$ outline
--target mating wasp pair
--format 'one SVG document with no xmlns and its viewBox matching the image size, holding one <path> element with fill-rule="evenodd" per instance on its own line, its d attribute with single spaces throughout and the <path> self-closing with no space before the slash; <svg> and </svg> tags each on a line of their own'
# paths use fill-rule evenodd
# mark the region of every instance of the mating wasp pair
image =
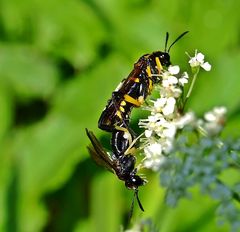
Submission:
<svg viewBox="0 0 240 232">
<path fill-rule="evenodd" d="M 134 155 L 135 141 L 135 137 L 133 132 L 129 126 L 131 110 L 135 107 L 140 107 L 146 98 L 151 92 L 154 84 L 161 82 L 161 74 L 164 68 L 165 69 L 171 64 L 169 52 L 172 46 L 189 31 L 186 31 L 179 36 L 167 49 L 167 45 L 169 34 L 166 34 L 165 47 L 164 52 L 158 51 L 141 56 L 138 61 L 134 64 L 134 68 L 127 78 L 122 81 L 112 94 L 111 98 L 108 102 L 99 119 L 98 126 L 101 129 L 112 133 L 111 143 L 112 149 L 112 153 L 110 156 L 105 150 L 92 132 L 86 129 L 87 134 L 92 144 L 92 147 L 88 147 L 90 153 L 92 157 L 96 162 L 96 163 L 105 167 L 112 172 L 116 174 L 119 179 L 125 182 L 126 187 L 134 190 L 134 196 L 137 200 L 141 210 L 144 211 L 142 206 L 138 197 L 138 187 L 143 185 L 147 182 L 137 174 L 138 170 L 135 166 L 136 158 Z"/>
</svg>

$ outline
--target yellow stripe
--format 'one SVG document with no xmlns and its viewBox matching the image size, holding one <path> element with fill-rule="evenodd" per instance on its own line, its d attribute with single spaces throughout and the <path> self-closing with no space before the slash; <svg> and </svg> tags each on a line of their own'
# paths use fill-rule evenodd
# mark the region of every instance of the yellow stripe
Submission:
<svg viewBox="0 0 240 232">
<path fill-rule="evenodd" d="M 127 103 L 123 100 L 124 101 L 121 101 L 120 105 L 123 106 L 127 105 L 125 104 Z"/>
<path fill-rule="evenodd" d="M 149 86 L 148 90 L 149 88 L 149 94 L 151 92 L 153 88 L 152 79 L 149 78 Z"/>
<path fill-rule="evenodd" d="M 152 77 L 152 75 L 151 71 L 150 66 L 147 66 L 146 70 L 148 77 Z"/>
<path fill-rule="evenodd" d="M 144 102 L 144 98 L 145 97 L 141 96 L 138 98 L 138 102 L 142 105 Z"/>
<path fill-rule="evenodd" d="M 134 104 L 132 105 L 141 106 L 141 103 L 137 100 L 126 94 L 124 96 L 125 101 Z"/>
<path fill-rule="evenodd" d="M 119 108 L 121 112 L 125 112 L 125 110 L 121 105 Z"/>
<path fill-rule="evenodd" d="M 160 61 L 158 57 L 155 58 L 155 59 L 157 66 L 157 68 L 159 72 L 160 73 L 163 68 Z"/>
<path fill-rule="evenodd" d="M 120 111 L 117 111 L 116 114 L 121 120 L 122 118 L 122 116 Z"/>
</svg>

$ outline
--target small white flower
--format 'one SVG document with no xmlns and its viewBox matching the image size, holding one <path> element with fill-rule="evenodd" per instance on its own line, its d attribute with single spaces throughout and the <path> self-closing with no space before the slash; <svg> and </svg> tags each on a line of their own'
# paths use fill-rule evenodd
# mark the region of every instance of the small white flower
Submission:
<svg viewBox="0 0 240 232">
<path fill-rule="evenodd" d="M 177 128 L 181 129 L 185 126 L 187 125 L 194 124 L 195 121 L 196 123 L 196 118 L 193 112 L 187 112 L 187 113 L 180 117 L 175 120 L 175 122 L 174 122 Z"/>
<path fill-rule="evenodd" d="M 169 66 L 168 70 L 170 74 L 175 75 L 179 73 L 180 71 L 180 67 L 177 65 L 173 66 Z"/>
<path fill-rule="evenodd" d="M 171 115 L 174 111 L 176 102 L 175 98 L 171 97 L 169 98 L 168 98 L 164 107 L 163 107 L 162 111 L 165 116 Z"/>
<path fill-rule="evenodd" d="M 216 135 L 220 133 L 224 125 L 225 121 L 225 117 L 226 111 L 227 111 L 225 107 L 216 107 L 212 109 L 214 110 L 208 112 L 204 114 L 204 119 L 206 120 L 199 120 L 198 125 L 201 130 L 205 133 L 212 136 Z"/>
<path fill-rule="evenodd" d="M 157 112 L 161 112 L 162 110 L 162 109 L 166 103 L 167 102 L 167 98 L 166 97 L 162 97 L 160 98 L 159 98 L 155 101 L 153 101 L 155 110 Z"/>
<path fill-rule="evenodd" d="M 154 132 L 158 130 L 161 126 L 162 125 L 165 123 L 165 119 L 164 119 L 162 114 L 158 113 L 157 114 L 151 115 L 146 119 L 141 119 L 139 122 L 139 126 L 142 128 L 146 128 L 145 132 L 145 136 L 148 138 L 150 138 Z"/>
<path fill-rule="evenodd" d="M 181 77 L 180 77 L 178 81 L 179 81 L 180 85 L 184 86 L 184 85 L 188 83 L 189 76 L 187 72 L 184 72 Z"/>
<path fill-rule="evenodd" d="M 179 66 L 169 66 L 168 70 L 163 72 L 162 75 L 162 86 L 164 87 L 168 87 L 172 85 L 176 85 L 178 82 L 178 80 L 176 76 L 175 75 L 179 73 L 180 69 Z"/>
<path fill-rule="evenodd" d="M 150 123 L 154 123 L 158 121 L 160 116 L 162 115 L 159 114 L 156 114 L 148 116 L 147 122 L 148 120 Z"/>
<path fill-rule="evenodd" d="M 210 122 L 214 122 L 219 123 L 221 124 L 224 121 L 225 115 L 227 111 L 226 107 L 214 107 L 213 110 L 206 113 L 205 113 L 204 117 L 206 121 Z"/>
<path fill-rule="evenodd" d="M 211 66 L 208 62 L 204 62 L 204 55 L 202 53 L 198 53 L 196 49 L 195 54 L 195 56 L 194 57 L 190 57 L 189 63 L 192 68 L 196 67 L 200 67 L 199 66 L 203 68 L 204 70 L 209 71 L 211 70 Z"/>
<path fill-rule="evenodd" d="M 175 98 L 171 97 L 167 98 L 166 97 L 162 97 L 160 98 L 159 98 L 155 101 L 153 101 L 154 105 L 152 110 L 150 110 L 154 113 L 158 112 L 161 113 L 161 112 L 166 116 L 171 115 L 174 111 L 176 102 Z"/>
<path fill-rule="evenodd" d="M 173 85 L 171 85 L 167 87 L 165 86 L 166 87 L 162 87 L 161 86 L 160 91 L 162 97 L 167 97 L 167 98 L 171 97 L 178 98 L 181 94 L 182 93 L 181 89 Z"/>
<path fill-rule="evenodd" d="M 150 138 L 152 134 L 153 131 L 151 130 L 145 130 L 144 133 L 146 138 Z"/>
<path fill-rule="evenodd" d="M 176 133 L 176 127 L 174 123 L 170 121 L 171 122 L 164 120 L 162 120 L 156 123 L 156 127 L 154 128 L 154 132 L 159 138 L 166 139 L 173 139 Z"/>
<path fill-rule="evenodd" d="M 155 142 L 150 144 L 144 148 L 145 157 L 146 157 L 144 161 L 144 166 L 147 168 L 151 169 L 155 171 L 157 171 L 161 165 L 165 160 L 165 158 L 162 154 L 162 148 L 160 143 Z"/>
<path fill-rule="evenodd" d="M 167 79 L 163 79 L 162 82 L 162 86 L 164 87 L 168 87 L 172 85 L 176 85 L 178 83 L 178 79 L 174 76 L 169 76 L 169 78 Z"/>
<path fill-rule="evenodd" d="M 175 65 L 177 66 L 169 66 L 167 71 L 166 69 L 162 74 L 162 78 L 164 79 L 168 79 L 170 76 L 174 76 L 179 73 L 180 69 L 179 66 Z"/>
<path fill-rule="evenodd" d="M 164 127 L 162 133 L 163 137 L 173 139 L 175 137 L 176 131 L 176 127 L 172 122 L 170 123 L 171 122 L 166 122 L 164 125 Z"/>
<path fill-rule="evenodd" d="M 158 141 L 160 142 L 162 146 L 162 150 L 164 154 L 168 154 L 172 151 L 173 147 L 173 139 L 168 139 L 164 138 L 164 139 L 162 138 Z"/>
<path fill-rule="evenodd" d="M 221 127 L 223 126 L 215 123 L 210 123 L 206 122 L 208 123 L 204 123 L 203 128 L 205 133 L 207 132 L 208 135 L 213 136 L 219 134 L 222 130 L 223 127 Z"/>
<path fill-rule="evenodd" d="M 149 158 L 162 155 L 162 148 L 160 144 L 156 142 L 153 143 L 144 148 L 144 150 L 146 158 Z"/>
</svg>

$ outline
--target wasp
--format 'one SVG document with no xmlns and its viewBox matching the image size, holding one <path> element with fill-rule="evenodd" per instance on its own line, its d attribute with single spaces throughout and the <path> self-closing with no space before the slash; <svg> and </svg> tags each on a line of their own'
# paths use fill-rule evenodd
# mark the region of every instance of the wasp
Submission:
<svg viewBox="0 0 240 232">
<path fill-rule="evenodd" d="M 110 132 L 112 132 L 112 149 L 117 152 L 118 151 L 120 156 L 131 142 L 132 141 L 126 141 L 123 137 L 133 137 L 128 134 L 134 135 L 129 127 L 130 116 L 131 112 L 134 107 L 140 107 L 144 102 L 147 96 L 151 93 L 154 84 L 160 82 L 161 73 L 163 69 L 168 67 L 171 63 L 169 53 L 172 46 L 181 38 L 189 31 L 187 31 L 178 36 L 177 39 L 167 49 L 167 45 L 169 36 L 168 32 L 166 35 L 165 46 L 164 52 L 160 51 L 157 51 L 150 54 L 146 54 L 140 57 L 138 61 L 134 65 L 134 67 L 130 74 L 121 82 L 112 94 L 111 98 L 108 102 L 99 119 L 98 123 L 98 127 L 103 130 Z M 120 139 L 120 133 L 122 136 L 122 139 Z M 118 138 L 116 141 L 116 136 Z"/>
<path fill-rule="evenodd" d="M 119 179 L 125 182 L 125 186 L 129 189 L 135 190 L 134 191 L 134 195 L 136 198 L 139 206 L 142 211 L 144 211 L 143 207 L 139 199 L 138 194 L 138 187 L 143 185 L 147 182 L 137 174 L 137 168 L 135 168 L 136 159 L 134 155 L 129 154 L 125 154 L 120 156 L 115 156 L 114 153 L 111 157 L 104 149 L 101 144 L 93 133 L 87 129 L 86 130 L 87 136 L 88 136 L 91 142 L 92 146 L 88 146 L 88 149 L 91 156 L 94 161 L 99 165 L 103 166 L 113 173 L 115 173 Z M 133 204 L 132 202 L 132 206 L 133 208 Z"/>
</svg>

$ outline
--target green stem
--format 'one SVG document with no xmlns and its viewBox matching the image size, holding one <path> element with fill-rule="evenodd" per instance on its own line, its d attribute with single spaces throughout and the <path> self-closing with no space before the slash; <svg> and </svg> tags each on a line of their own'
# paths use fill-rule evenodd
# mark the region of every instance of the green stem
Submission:
<svg viewBox="0 0 240 232">
<path fill-rule="evenodd" d="M 186 98 L 187 100 L 190 96 L 193 89 L 193 87 L 196 81 L 197 76 L 199 72 L 199 68 L 198 68 L 193 77 L 190 87 L 186 96 Z"/>
<path fill-rule="evenodd" d="M 183 111 L 186 104 L 190 96 L 196 81 L 198 73 L 199 73 L 199 69 L 201 68 L 198 67 L 194 74 L 191 84 L 189 88 L 185 99 L 183 105 L 182 111 Z"/>
</svg>

